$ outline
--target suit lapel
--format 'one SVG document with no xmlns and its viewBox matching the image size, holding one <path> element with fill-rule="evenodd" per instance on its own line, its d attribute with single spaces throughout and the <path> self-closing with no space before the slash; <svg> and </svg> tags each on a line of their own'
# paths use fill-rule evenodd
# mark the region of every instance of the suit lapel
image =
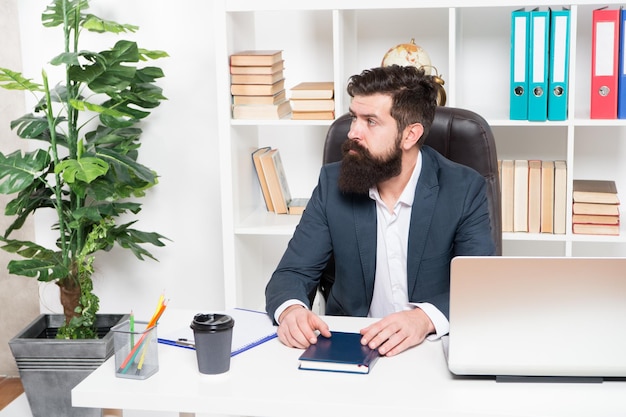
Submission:
<svg viewBox="0 0 626 417">
<path fill-rule="evenodd" d="M 360 257 L 360 261 L 363 272 L 363 283 L 367 297 L 366 304 L 368 308 L 371 303 L 373 293 L 376 263 L 377 227 L 375 203 L 366 195 L 364 196 L 355 196 L 353 199 L 353 206 L 357 244 Z"/>
<path fill-rule="evenodd" d="M 414 202 L 412 207 L 411 216 L 407 256 L 407 285 L 409 297 L 413 294 L 417 283 L 417 275 L 426 243 L 429 230 L 434 212 L 439 190 L 438 179 L 438 165 L 431 152 L 436 152 L 427 147 L 423 147 L 422 150 L 423 163 L 415 194 Z"/>
</svg>

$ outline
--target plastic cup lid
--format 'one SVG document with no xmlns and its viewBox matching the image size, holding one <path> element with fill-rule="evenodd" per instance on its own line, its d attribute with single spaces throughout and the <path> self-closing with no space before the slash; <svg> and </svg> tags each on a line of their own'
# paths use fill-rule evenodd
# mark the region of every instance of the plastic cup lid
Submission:
<svg viewBox="0 0 626 417">
<path fill-rule="evenodd" d="M 201 331 L 216 331 L 225 330 L 229 329 L 233 327 L 235 322 L 231 316 L 223 314 L 206 314 L 200 313 L 195 315 L 192 322 L 190 326 L 192 330 Z"/>
</svg>

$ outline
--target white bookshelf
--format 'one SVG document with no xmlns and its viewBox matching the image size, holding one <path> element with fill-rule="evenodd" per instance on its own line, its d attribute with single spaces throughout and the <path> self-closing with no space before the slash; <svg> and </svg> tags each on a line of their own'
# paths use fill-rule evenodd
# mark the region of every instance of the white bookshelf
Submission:
<svg viewBox="0 0 626 417">
<path fill-rule="evenodd" d="M 349 101 L 344 89 L 349 76 L 378 65 L 389 48 L 412 39 L 427 51 L 444 80 L 449 106 L 471 109 L 485 117 L 494 130 L 499 159 L 564 159 L 568 165 L 567 198 L 571 201 L 573 178 L 615 179 L 621 197 L 626 193 L 626 120 L 589 120 L 591 36 L 591 13 L 594 8 L 621 5 L 596 1 L 538 2 L 530 4 L 507 0 L 479 1 L 460 0 L 408 2 L 404 0 L 319 0 L 312 2 L 285 0 L 216 0 L 215 33 L 216 41 L 218 124 L 217 148 L 220 154 L 220 180 L 223 223 L 224 280 L 226 305 L 263 308 L 265 286 L 299 220 L 299 216 L 279 215 L 266 212 L 250 157 L 252 151 L 261 146 L 279 147 L 293 197 L 308 197 L 315 185 L 321 164 L 323 143 L 330 121 L 271 121 L 231 120 L 228 58 L 231 53 L 246 49 L 282 49 L 285 62 L 286 90 L 303 81 L 335 81 L 336 116 L 347 111 Z M 521 7 L 549 7 L 571 9 L 569 119 L 562 122 L 509 121 L 509 85 L 510 13 Z M 566 235 L 516 233 L 503 234 L 505 255 L 555 256 L 626 256 L 626 234 L 624 229 L 619 237 L 572 235 L 571 230 L 571 213 L 568 209 Z"/>
</svg>

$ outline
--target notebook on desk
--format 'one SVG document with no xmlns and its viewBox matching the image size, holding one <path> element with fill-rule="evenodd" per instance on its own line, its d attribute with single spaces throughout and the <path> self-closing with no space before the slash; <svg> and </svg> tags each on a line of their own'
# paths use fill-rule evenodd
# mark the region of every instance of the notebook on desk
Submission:
<svg viewBox="0 0 626 417">
<path fill-rule="evenodd" d="M 231 356 L 235 356 L 243 352 L 277 337 L 277 326 L 275 326 L 270 318 L 265 312 L 239 308 L 232 308 L 222 312 L 232 317 L 235 323 L 233 330 L 231 346 Z M 158 342 L 164 344 L 182 348 L 195 350 L 194 334 L 190 327 L 187 325 L 175 331 L 167 334 L 162 335 L 158 338 Z"/>
<path fill-rule="evenodd" d="M 458 375 L 491 375 L 503 378 L 530 377 L 594 378 L 613 377 L 626 377 L 626 258 L 585 258 L 563 257 L 458 257 L 453 259 L 451 266 L 450 311 L 450 334 L 446 341 L 448 366 L 451 372 Z"/>
</svg>

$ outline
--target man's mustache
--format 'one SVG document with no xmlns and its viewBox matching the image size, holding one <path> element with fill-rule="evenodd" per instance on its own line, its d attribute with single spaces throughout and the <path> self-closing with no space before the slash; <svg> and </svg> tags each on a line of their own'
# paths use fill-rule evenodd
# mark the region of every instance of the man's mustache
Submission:
<svg viewBox="0 0 626 417">
<path fill-rule="evenodd" d="M 363 155 L 367 154 L 367 150 L 356 141 L 354 140 L 348 139 L 343 143 L 342 147 L 342 151 L 344 155 L 348 153 L 350 151 L 354 151 L 358 153 L 359 154 Z"/>
</svg>

